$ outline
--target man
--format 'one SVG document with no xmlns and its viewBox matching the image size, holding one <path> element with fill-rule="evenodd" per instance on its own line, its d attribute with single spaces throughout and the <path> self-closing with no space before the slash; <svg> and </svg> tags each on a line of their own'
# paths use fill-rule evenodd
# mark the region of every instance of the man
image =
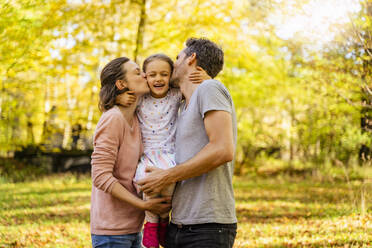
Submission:
<svg viewBox="0 0 372 248">
<path fill-rule="evenodd" d="M 147 170 L 150 174 L 138 183 L 146 194 L 158 194 L 165 186 L 178 181 L 173 197 L 171 222 L 168 228 L 165 247 L 169 248 L 232 247 L 236 234 L 237 222 L 235 210 L 235 203 L 232 184 L 233 168 L 233 160 L 236 143 L 236 120 L 234 107 L 231 96 L 225 86 L 216 80 L 206 80 L 201 85 L 190 83 L 189 76 L 199 65 L 213 78 L 222 70 L 224 58 L 223 51 L 214 43 L 206 39 L 192 39 L 186 41 L 186 47 L 180 52 L 174 65 L 173 80 L 178 83 L 185 99 L 182 105 L 177 125 L 176 142 L 176 158 L 177 166 L 168 170 L 161 170 L 150 166 Z"/>
</svg>

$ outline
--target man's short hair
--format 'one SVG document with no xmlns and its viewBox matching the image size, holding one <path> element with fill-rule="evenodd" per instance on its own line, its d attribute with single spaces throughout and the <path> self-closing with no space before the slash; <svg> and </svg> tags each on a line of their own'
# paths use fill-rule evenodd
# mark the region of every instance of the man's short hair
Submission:
<svg viewBox="0 0 372 248">
<path fill-rule="evenodd" d="M 211 41 L 205 38 L 189 38 L 186 42 L 186 48 L 184 51 L 187 56 L 191 56 L 194 52 L 196 55 L 197 65 L 203 68 L 208 74 L 212 78 L 216 77 L 218 73 L 222 70 L 224 62 L 224 54 L 222 50 L 218 45 Z"/>
</svg>

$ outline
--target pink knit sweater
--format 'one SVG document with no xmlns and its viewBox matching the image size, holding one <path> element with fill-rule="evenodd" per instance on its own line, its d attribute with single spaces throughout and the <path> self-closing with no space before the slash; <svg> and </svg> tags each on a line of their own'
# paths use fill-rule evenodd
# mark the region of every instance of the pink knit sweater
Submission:
<svg viewBox="0 0 372 248">
<path fill-rule="evenodd" d="M 119 235 L 139 232 L 143 224 L 144 216 L 144 212 L 137 208 L 112 196 L 111 191 L 115 182 L 119 182 L 130 192 L 137 195 L 132 179 L 134 177 L 138 161 L 143 151 L 140 128 L 136 115 L 131 128 L 117 106 L 114 107 L 103 113 L 97 125 L 94 136 L 94 150 L 92 154 L 92 179 L 91 210 L 91 233 L 98 235 Z"/>
</svg>

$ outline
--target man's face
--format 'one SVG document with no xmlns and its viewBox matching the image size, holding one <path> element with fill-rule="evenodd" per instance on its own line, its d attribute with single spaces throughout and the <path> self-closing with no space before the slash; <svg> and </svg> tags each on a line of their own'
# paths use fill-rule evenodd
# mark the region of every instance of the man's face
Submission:
<svg viewBox="0 0 372 248">
<path fill-rule="evenodd" d="M 174 69 L 172 75 L 171 82 L 172 80 L 173 84 L 178 85 L 183 75 L 184 76 L 186 73 L 187 64 L 186 62 L 187 56 L 183 49 L 178 55 L 174 64 Z"/>
</svg>

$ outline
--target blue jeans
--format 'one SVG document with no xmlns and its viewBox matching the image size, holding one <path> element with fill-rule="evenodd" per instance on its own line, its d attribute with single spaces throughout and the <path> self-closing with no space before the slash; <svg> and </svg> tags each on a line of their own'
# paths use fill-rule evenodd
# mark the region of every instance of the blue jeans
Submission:
<svg viewBox="0 0 372 248">
<path fill-rule="evenodd" d="M 212 223 L 192 225 L 187 225 L 181 226 L 170 223 L 167 231 L 165 243 L 165 248 L 232 248 L 234 243 L 237 227 L 237 223 L 231 224 L 224 224 Z"/>
<path fill-rule="evenodd" d="M 92 242 L 92 247 L 95 248 L 141 248 L 142 237 L 142 233 L 138 233 L 121 235 L 99 235 L 91 234 Z"/>
</svg>

